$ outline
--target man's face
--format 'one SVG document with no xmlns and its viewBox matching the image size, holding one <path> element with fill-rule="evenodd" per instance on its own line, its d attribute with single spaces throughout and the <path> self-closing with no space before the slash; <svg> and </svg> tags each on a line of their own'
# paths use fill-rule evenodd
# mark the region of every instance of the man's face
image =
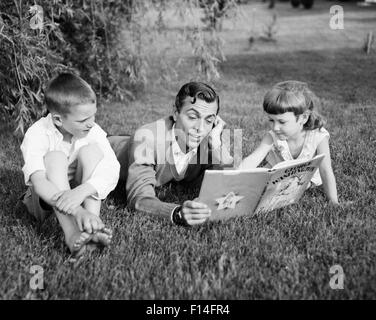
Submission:
<svg viewBox="0 0 376 320">
<path fill-rule="evenodd" d="M 177 137 L 177 140 L 181 148 L 184 144 L 189 150 L 197 148 L 204 138 L 209 134 L 213 127 L 218 109 L 218 105 L 216 101 L 209 103 L 197 98 L 194 104 L 191 103 L 193 97 L 187 97 L 182 108 L 181 107 L 180 113 L 175 111 L 176 122 L 175 125 L 175 133 Z M 186 151 L 183 148 L 182 151 Z"/>
<path fill-rule="evenodd" d="M 62 133 L 64 137 L 69 137 L 82 138 L 86 136 L 95 123 L 95 115 L 97 111 L 96 103 L 88 103 L 79 105 L 71 109 L 69 113 L 65 115 L 59 115 L 59 120 L 56 124 L 59 129 Z"/>
</svg>

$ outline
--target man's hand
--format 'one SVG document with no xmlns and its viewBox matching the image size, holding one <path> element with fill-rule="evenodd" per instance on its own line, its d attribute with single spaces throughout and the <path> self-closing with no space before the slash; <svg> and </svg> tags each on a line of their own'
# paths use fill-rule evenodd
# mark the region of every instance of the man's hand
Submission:
<svg viewBox="0 0 376 320">
<path fill-rule="evenodd" d="M 221 135 L 226 124 L 224 120 L 219 116 L 217 116 L 212 130 L 211 131 L 209 137 L 209 145 L 210 145 L 212 149 L 216 149 L 220 148 L 222 143 L 221 136 Z"/>
<path fill-rule="evenodd" d="M 77 212 L 74 217 L 75 217 L 77 223 L 80 231 L 84 231 L 88 233 L 94 233 L 98 231 L 103 229 L 105 226 L 100 218 L 85 209 L 81 208 L 81 209 L 77 210 Z"/>
<path fill-rule="evenodd" d="M 190 225 L 195 225 L 204 223 L 210 216 L 211 215 L 211 211 L 206 204 L 200 202 L 190 201 L 188 200 L 183 203 L 181 210 L 182 216 L 186 222 Z"/>
<path fill-rule="evenodd" d="M 60 211 L 66 214 L 74 214 L 76 210 L 84 201 L 88 196 L 92 194 L 91 186 L 83 184 L 71 190 L 67 190 L 63 191 L 57 193 L 53 196 L 52 201 L 56 201 L 55 207 Z"/>
</svg>

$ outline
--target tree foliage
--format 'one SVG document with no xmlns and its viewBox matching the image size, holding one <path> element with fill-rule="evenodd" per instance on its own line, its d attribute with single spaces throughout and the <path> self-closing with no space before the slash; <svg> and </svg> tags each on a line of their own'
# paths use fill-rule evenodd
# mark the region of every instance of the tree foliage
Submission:
<svg viewBox="0 0 376 320">
<path fill-rule="evenodd" d="M 146 84 L 148 76 L 149 63 L 152 53 L 147 53 L 144 48 L 145 38 L 154 32 L 159 32 L 165 27 L 163 19 L 164 12 L 173 6 L 178 11 L 184 8 L 202 8 L 204 16 L 217 15 L 216 22 L 224 16 L 222 6 L 220 11 L 209 1 L 200 3 L 195 0 L 186 0 L 182 2 L 177 0 L 53 0 L 1 0 L 0 5 L 0 82 L 2 86 L 0 93 L 0 116 L 15 122 L 15 131 L 22 134 L 31 122 L 40 117 L 44 111 L 43 98 L 43 89 L 50 78 L 59 72 L 66 70 L 78 73 L 90 83 L 101 97 L 120 99 L 132 98 L 136 89 Z M 183 40 L 191 44 L 198 72 L 203 73 L 208 79 L 219 76 L 217 65 L 225 59 L 221 49 L 222 41 L 216 32 L 216 23 L 210 23 L 207 31 L 201 26 L 196 26 L 190 30 L 185 30 Z M 151 25 L 144 22 L 145 15 L 151 11 L 157 12 L 157 18 Z"/>
</svg>

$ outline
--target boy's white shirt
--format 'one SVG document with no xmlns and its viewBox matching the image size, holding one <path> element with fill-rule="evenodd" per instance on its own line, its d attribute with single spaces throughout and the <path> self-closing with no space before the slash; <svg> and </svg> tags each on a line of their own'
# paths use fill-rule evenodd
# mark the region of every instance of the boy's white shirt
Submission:
<svg viewBox="0 0 376 320">
<path fill-rule="evenodd" d="M 69 165 L 68 172 L 68 177 L 69 181 L 73 179 L 76 167 L 76 160 L 80 148 L 91 143 L 96 143 L 102 151 L 104 156 L 102 160 L 99 162 L 91 176 L 85 183 L 89 183 L 98 193 L 92 197 L 99 199 L 104 199 L 116 186 L 119 178 L 120 166 L 115 154 L 110 145 L 105 131 L 101 129 L 99 125 L 95 124 L 90 130 L 86 137 L 79 139 L 73 138 L 71 143 L 63 141 L 63 136 L 55 126 L 52 120 L 51 113 L 40 119 L 31 126 L 27 131 L 21 145 L 21 149 L 25 163 L 22 169 L 25 180 L 25 184 L 31 186 L 30 176 L 37 171 L 45 171 L 44 156 L 51 151 L 60 151 L 67 155 Z"/>
<path fill-rule="evenodd" d="M 180 176 L 184 174 L 187 168 L 189 163 L 193 157 L 194 157 L 197 152 L 197 148 L 196 148 L 192 150 L 187 153 L 184 153 L 179 146 L 175 136 L 175 123 L 172 128 L 172 147 L 173 159 L 178 175 Z"/>
</svg>

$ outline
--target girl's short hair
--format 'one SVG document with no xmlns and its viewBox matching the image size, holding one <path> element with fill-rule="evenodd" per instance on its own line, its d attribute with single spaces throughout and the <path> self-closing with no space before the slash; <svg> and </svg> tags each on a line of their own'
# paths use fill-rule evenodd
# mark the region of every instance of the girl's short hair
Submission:
<svg viewBox="0 0 376 320">
<path fill-rule="evenodd" d="M 47 108 L 48 112 L 54 111 L 65 115 L 69 113 L 71 108 L 82 104 L 91 103 L 96 103 L 96 96 L 94 92 L 88 83 L 78 76 L 70 73 L 62 73 L 50 81 L 45 91 L 45 101 Z"/>
<path fill-rule="evenodd" d="M 315 111 L 315 102 L 317 99 L 315 95 L 308 87 L 307 83 L 293 80 L 278 83 L 269 91 L 265 95 L 263 103 L 263 108 L 266 113 L 273 114 L 281 114 L 287 112 L 293 112 L 295 116 L 299 116 L 305 112 L 309 111 L 309 117 L 306 123 L 304 124 L 303 129 L 310 130 L 323 127 L 325 122 L 322 116 Z"/>
<path fill-rule="evenodd" d="M 218 115 L 220 105 L 219 101 L 219 97 L 212 87 L 204 83 L 200 82 L 190 82 L 183 85 L 179 91 L 176 97 L 175 102 L 175 106 L 179 114 L 181 110 L 187 97 L 192 97 L 191 102 L 193 105 L 196 101 L 196 99 L 201 99 L 208 103 L 212 103 L 212 102 L 216 101 L 218 106 L 217 111 Z"/>
</svg>

